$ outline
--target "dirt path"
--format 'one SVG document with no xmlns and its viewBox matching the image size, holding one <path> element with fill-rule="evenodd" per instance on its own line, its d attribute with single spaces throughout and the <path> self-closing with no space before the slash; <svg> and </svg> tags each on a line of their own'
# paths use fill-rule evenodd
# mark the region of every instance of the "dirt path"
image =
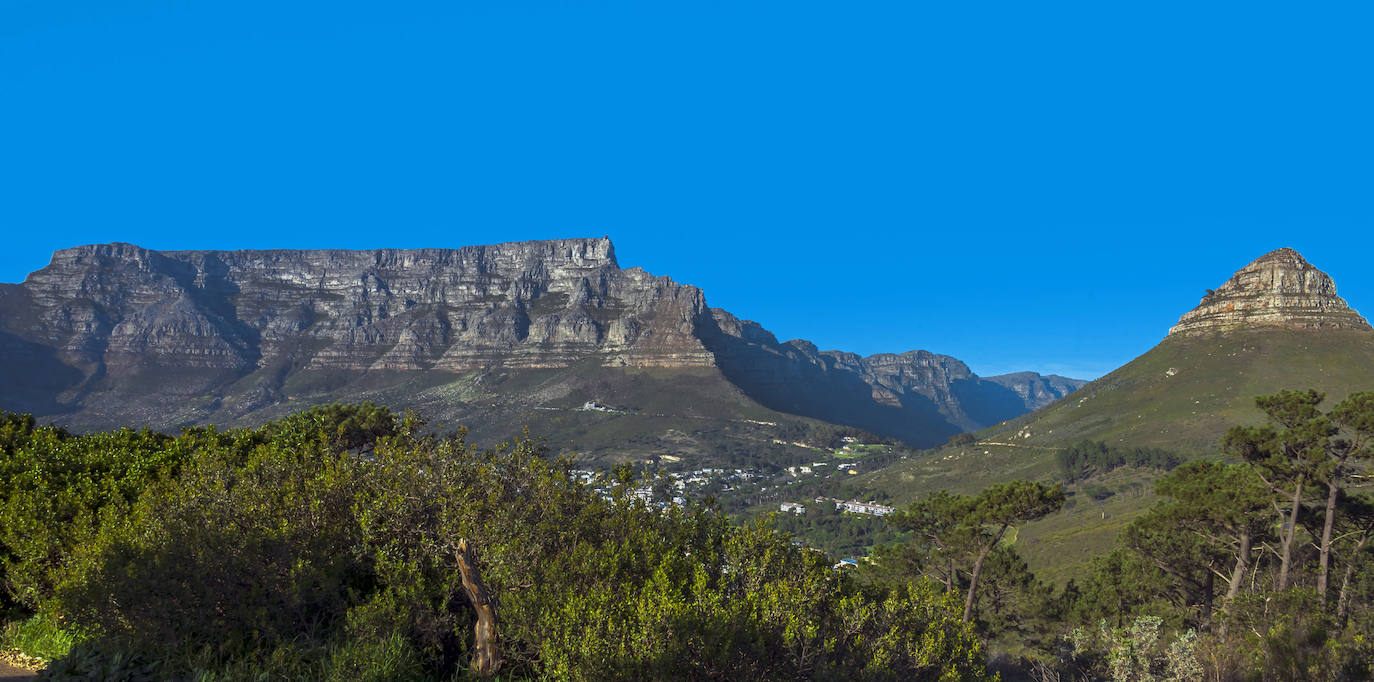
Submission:
<svg viewBox="0 0 1374 682">
<path fill-rule="evenodd" d="M 7 682 L 24 682 L 37 679 L 36 673 L 13 666 L 3 661 L 0 661 L 0 680 Z"/>
</svg>

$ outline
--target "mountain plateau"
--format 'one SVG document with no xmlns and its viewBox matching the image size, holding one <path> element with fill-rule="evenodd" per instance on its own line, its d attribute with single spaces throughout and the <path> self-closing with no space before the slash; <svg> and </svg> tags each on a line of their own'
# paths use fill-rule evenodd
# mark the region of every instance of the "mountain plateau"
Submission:
<svg viewBox="0 0 1374 682">
<path fill-rule="evenodd" d="M 317 403 L 371 399 L 398 409 L 415 408 L 433 420 L 473 425 L 480 437 L 503 438 L 536 423 L 561 448 L 581 450 L 621 447 L 666 448 L 674 419 L 760 423 L 793 416 L 852 426 L 926 447 L 959 432 L 980 429 L 1050 403 L 1084 382 L 1025 373 L 982 379 L 956 358 L 922 351 L 867 356 L 818 349 L 807 341 L 779 342 L 761 326 L 708 306 L 701 289 L 619 265 L 609 238 L 534 241 L 452 249 L 376 250 L 155 251 L 128 244 L 87 245 L 56 252 L 51 263 L 19 284 L 0 284 L 0 409 L 27 412 L 80 430 L 132 425 L 166 429 L 195 424 L 252 424 Z M 647 421 L 645 428 L 613 428 L 605 439 L 586 436 L 615 415 Z M 619 408 L 611 416 L 582 414 L 576 408 L 589 399 Z"/>
</svg>

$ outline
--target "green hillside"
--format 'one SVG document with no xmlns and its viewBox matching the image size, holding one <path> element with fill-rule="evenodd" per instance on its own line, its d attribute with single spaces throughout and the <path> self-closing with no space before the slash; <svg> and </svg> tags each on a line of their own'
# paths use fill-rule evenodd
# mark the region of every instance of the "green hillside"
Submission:
<svg viewBox="0 0 1374 682">
<path fill-rule="evenodd" d="M 644 462 L 666 457 L 699 466 L 780 467 L 811 461 L 815 452 L 788 444 L 824 422 L 774 411 L 755 402 L 713 368 L 611 368 L 591 358 L 567 367 L 538 369 L 496 368 L 466 373 L 438 372 L 297 372 L 269 402 L 260 400 L 252 377 L 239 383 L 227 397 L 186 400 L 182 411 L 164 415 L 166 428 L 205 421 L 235 426 L 250 426 L 316 405 L 367 400 L 399 412 L 410 408 L 444 428 L 469 427 L 471 440 L 486 447 L 521 434 L 525 428 L 545 439 L 553 452 L 572 455 L 588 466 L 602 466 L 617 462 Z M 597 409 L 583 409 L 587 403 L 596 403 Z"/>
<path fill-rule="evenodd" d="M 1314 388 L 1325 393 L 1333 404 L 1353 391 L 1374 388 L 1374 332 L 1350 330 L 1294 331 L 1284 330 L 1255 330 L 1191 337 L 1169 337 L 1144 355 L 1043 410 L 982 432 L 980 438 L 1032 445 L 1055 445 L 1087 438 L 1121 444 L 1165 447 L 1190 455 L 1213 452 L 1218 439 L 1231 424 L 1260 422 L 1252 398 L 1286 388 Z"/>
<path fill-rule="evenodd" d="M 854 486 L 905 504 L 940 489 L 970 494 L 994 483 L 1017 479 L 1046 480 L 1061 477 L 1055 455 L 1062 446 L 1087 439 L 1104 441 L 1112 445 L 1164 447 L 1189 458 L 1217 455 L 1219 438 L 1231 424 L 1260 424 L 1264 418 L 1254 406 L 1254 397 L 1288 388 L 1314 388 L 1326 393 L 1329 406 L 1354 391 L 1374 389 L 1374 332 L 1346 330 L 1295 331 L 1270 329 L 1190 337 L 1170 337 L 1140 357 L 1044 409 L 977 433 L 975 444 L 939 448 L 856 478 Z M 1039 575 L 1062 579 L 1070 577 L 1094 554 L 1110 546 L 1118 530 L 1153 502 L 1148 471 L 1121 470 L 1083 482 L 1073 488 L 1078 503 L 1021 530 L 1021 551 Z M 1092 501 L 1084 491 L 1091 485 L 1113 494 L 1103 501 Z"/>
</svg>

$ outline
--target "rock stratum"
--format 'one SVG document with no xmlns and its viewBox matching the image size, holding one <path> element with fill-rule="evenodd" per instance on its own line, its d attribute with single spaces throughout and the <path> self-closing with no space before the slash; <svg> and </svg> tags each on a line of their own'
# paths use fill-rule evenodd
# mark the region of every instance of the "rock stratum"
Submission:
<svg viewBox="0 0 1374 682">
<path fill-rule="evenodd" d="M 1055 400 L 1084 382 L 1028 373 L 981 379 L 955 358 L 923 351 L 867 356 L 820 350 L 806 341 L 779 342 L 761 326 L 707 306 L 702 290 L 618 264 L 612 243 L 606 238 L 535 241 L 451 249 L 371 250 L 155 251 L 128 244 L 87 245 L 57 252 L 49 265 L 18 284 L 0 284 L 0 407 L 82 429 L 145 425 L 164 429 L 203 423 L 254 423 L 316 402 L 375 399 L 398 409 L 414 406 L 447 423 L 496 421 L 478 413 L 497 409 L 506 421 L 534 409 L 567 409 L 583 397 L 633 409 L 649 393 L 673 392 L 674 377 L 693 376 L 693 399 L 679 406 L 688 413 L 713 413 L 698 403 L 720 400 L 719 415 L 743 405 L 863 428 L 924 446 L 1025 413 Z"/>
<path fill-rule="evenodd" d="M 1370 324 L 1338 296 L 1332 278 L 1309 263 L 1292 248 L 1281 248 L 1262 256 L 1240 270 L 1214 291 L 1210 289 L 1197 307 L 1185 314 L 1170 331 L 1169 335 L 1193 335 L 1221 331 L 1251 328 L 1372 330 Z"/>
</svg>

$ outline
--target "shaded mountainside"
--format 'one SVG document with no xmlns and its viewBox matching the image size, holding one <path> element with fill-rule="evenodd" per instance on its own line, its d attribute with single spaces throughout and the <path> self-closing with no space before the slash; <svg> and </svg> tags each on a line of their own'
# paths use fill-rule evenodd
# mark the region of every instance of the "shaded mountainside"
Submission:
<svg viewBox="0 0 1374 682">
<path fill-rule="evenodd" d="M 721 370 L 751 397 L 776 410 L 858 427 L 918 444 L 943 442 L 951 435 L 1003 421 L 1047 404 L 1086 383 L 1025 373 L 989 379 L 980 378 L 958 359 L 925 351 L 862 356 L 838 351 L 822 351 L 806 340 L 778 341 L 757 323 L 740 320 L 717 308 L 702 337 L 716 356 Z"/>
<path fill-rule="evenodd" d="M 0 284 L 0 409 L 29 412 L 79 430 L 141 424 L 163 429 L 202 423 L 247 425 L 317 402 L 372 399 L 398 409 L 415 407 L 439 422 L 473 424 L 479 437 L 500 438 L 516 432 L 521 424 L 544 425 L 555 444 L 571 449 L 611 447 L 616 438 L 582 437 L 602 421 L 637 420 L 645 426 L 611 428 L 621 442 L 671 449 L 686 425 L 703 419 L 771 421 L 791 415 L 850 425 L 924 446 L 1025 413 L 1072 389 L 1076 382 L 1031 374 L 982 380 L 955 358 L 918 351 L 870 356 L 819 350 L 804 340 L 781 343 L 760 326 L 707 306 L 702 290 L 618 264 L 609 238 L 536 241 L 449 249 L 391 250 L 154 251 L 127 244 L 90 245 L 58 251 L 49 265 L 17 285 Z M 622 409 L 590 416 L 574 409 L 590 399 Z"/>
</svg>

